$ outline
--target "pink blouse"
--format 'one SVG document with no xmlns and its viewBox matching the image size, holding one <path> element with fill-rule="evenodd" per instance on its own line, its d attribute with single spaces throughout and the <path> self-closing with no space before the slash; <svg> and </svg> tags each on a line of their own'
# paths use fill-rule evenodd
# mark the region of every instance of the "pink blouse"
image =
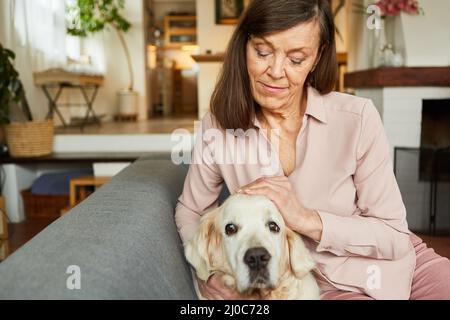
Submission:
<svg viewBox="0 0 450 320">
<path fill-rule="evenodd" d="M 415 252 L 410 240 L 405 207 L 394 175 L 390 153 L 390 146 L 379 115 L 371 100 L 335 92 L 323 95 L 309 86 L 306 111 L 301 129 L 296 142 L 296 167 L 288 177 L 301 203 L 306 207 L 317 211 L 323 223 L 323 230 L 320 242 L 303 237 L 317 265 L 315 270 L 319 283 L 343 290 L 363 293 L 378 299 L 409 299 L 416 259 Z M 218 197 L 224 181 L 231 193 L 269 172 L 275 175 L 284 175 L 277 154 L 269 163 L 245 161 L 231 163 L 223 161 L 223 154 L 233 154 L 234 143 L 216 144 L 208 143 L 209 139 L 197 139 L 192 155 L 192 162 L 185 180 L 183 191 L 178 200 L 175 217 L 179 232 L 184 242 L 195 232 L 202 214 L 218 205 Z M 236 144 L 250 148 L 250 155 L 270 150 L 270 145 L 264 150 L 264 144 L 258 143 L 255 136 L 250 136 L 250 144 Z M 207 113 L 202 120 L 202 131 L 220 128 L 211 113 Z M 231 133 L 226 133 L 227 142 L 243 138 Z M 261 128 L 256 118 L 254 125 Z"/>
</svg>

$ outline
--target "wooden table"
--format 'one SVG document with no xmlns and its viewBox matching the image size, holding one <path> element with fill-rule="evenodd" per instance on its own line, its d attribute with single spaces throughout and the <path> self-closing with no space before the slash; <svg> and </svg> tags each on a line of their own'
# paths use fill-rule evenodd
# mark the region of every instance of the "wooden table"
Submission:
<svg viewBox="0 0 450 320">
<path fill-rule="evenodd" d="M 5 202 L 5 198 L 1 196 L 0 197 L 0 241 L 8 239 L 8 228 Z"/>
<path fill-rule="evenodd" d="M 9 254 L 9 243 L 7 239 L 8 239 L 8 226 L 6 216 L 4 198 L 0 196 L 0 261 L 1 261 L 7 258 Z"/>
<path fill-rule="evenodd" d="M 86 199 L 89 194 L 87 188 L 90 187 L 100 187 L 111 179 L 111 177 L 103 177 L 85 176 L 75 178 L 70 180 L 70 208 L 72 208 L 85 199 Z"/>
<path fill-rule="evenodd" d="M 1 240 L 0 241 L 0 262 L 6 259 L 10 253 L 9 252 L 9 243 L 6 239 L 5 241 Z"/>
<path fill-rule="evenodd" d="M 81 125 L 82 130 L 87 123 L 91 113 L 96 124 L 101 125 L 100 120 L 94 112 L 93 105 L 99 89 L 103 84 L 104 78 L 100 75 L 89 74 L 69 71 L 60 68 L 56 68 L 40 72 L 35 72 L 33 75 L 35 85 L 42 87 L 43 91 L 47 98 L 49 103 L 49 110 L 46 118 L 52 118 L 55 112 L 60 119 L 64 127 L 68 127 L 58 107 L 67 106 L 85 106 L 87 109 Z M 64 89 L 79 89 L 81 92 L 85 103 L 59 103 L 58 101 Z M 56 93 L 53 97 L 51 93 L 51 89 L 56 89 Z M 88 91 L 93 91 L 89 97 Z"/>
</svg>

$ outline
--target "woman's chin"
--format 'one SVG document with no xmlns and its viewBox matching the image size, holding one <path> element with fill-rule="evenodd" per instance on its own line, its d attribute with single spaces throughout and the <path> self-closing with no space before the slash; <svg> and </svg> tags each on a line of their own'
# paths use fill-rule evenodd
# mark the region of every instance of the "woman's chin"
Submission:
<svg viewBox="0 0 450 320">
<path fill-rule="evenodd" d="M 270 111 L 274 111 L 279 109 L 282 108 L 283 104 L 284 103 L 276 102 L 265 101 L 264 103 L 259 103 L 260 106 L 264 109 Z"/>
</svg>

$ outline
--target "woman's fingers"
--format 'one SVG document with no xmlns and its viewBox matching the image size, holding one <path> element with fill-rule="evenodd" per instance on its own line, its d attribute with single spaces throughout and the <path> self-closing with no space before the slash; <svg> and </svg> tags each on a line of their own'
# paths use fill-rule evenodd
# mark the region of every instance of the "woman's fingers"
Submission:
<svg viewBox="0 0 450 320">
<path fill-rule="evenodd" d="M 216 294 L 221 296 L 221 298 L 227 300 L 231 299 L 236 295 L 236 291 L 233 289 L 228 287 L 223 283 L 222 278 L 220 275 L 215 276 L 217 277 L 213 277 L 212 276 L 210 285 L 214 290 Z"/>
<path fill-rule="evenodd" d="M 202 295 L 207 299 L 222 300 L 227 300 L 234 299 L 237 295 L 235 290 L 228 287 L 223 284 L 221 274 L 217 273 L 209 278 L 207 282 L 202 281 L 198 280 L 199 285 L 199 289 Z"/>
<path fill-rule="evenodd" d="M 261 187 L 266 186 L 275 186 L 279 188 L 281 188 L 285 190 L 290 190 L 290 182 L 286 180 L 276 179 L 266 179 L 254 185 L 249 188 L 249 189 Z"/>
<path fill-rule="evenodd" d="M 247 189 L 251 189 L 263 187 L 267 186 L 269 187 L 276 186 L 287 189 L 288 191 L 290 188 L 290 183 L 287 179 L 286 177 L 280 177 L 282 176 L 278 177 L 262 177 L 256 180 L 251 183 L 241 187 L 237 192 L 240 193 L 245 190 Z"/>
<path fill-rule="evenodd" d="M 216 290 L 212 287 L 208 285 L 203 281 L 199 280 L 199 289 L 203 297 L 209 300 L 223 300 L 223 298 L 217 290 Z"/>
<path fill-rule="evenodd" d="M 246 194 L 255 195 L 263 195 L 270 199 L 272 201 L 273 201 L 277 206 L 279 201 L 279 197 L 278 195 L 272 188 L 266 187 L 258 187 L 260 188 L 244 189 L 244 191 Z"/>
<path fill-rule="evenodd" d="M 288 186 L 283 184 L 280 182 L 276 182 L 265 180 L 247 187 L 242 188 L 241 192 L 249 194 L 262 194 L 268 196 L 271 200 L 275 200 L 281 197 L 286 194 L 286 192 L 290 190 Z"/>
</svg>

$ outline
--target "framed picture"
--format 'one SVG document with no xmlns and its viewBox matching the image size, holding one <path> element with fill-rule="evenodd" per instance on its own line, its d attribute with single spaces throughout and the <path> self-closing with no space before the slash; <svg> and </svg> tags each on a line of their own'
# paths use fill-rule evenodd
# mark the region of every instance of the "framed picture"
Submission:
<svg viewBox="0 0 450 320">
<path fill-rule="evenodd" d="M 243 11 L 244 11 L 245 5 L 248 1 L 242 0 L 215 0 L 216 8 L 216 24 L 237 24 L 240 17 Z"/>
</svg>

